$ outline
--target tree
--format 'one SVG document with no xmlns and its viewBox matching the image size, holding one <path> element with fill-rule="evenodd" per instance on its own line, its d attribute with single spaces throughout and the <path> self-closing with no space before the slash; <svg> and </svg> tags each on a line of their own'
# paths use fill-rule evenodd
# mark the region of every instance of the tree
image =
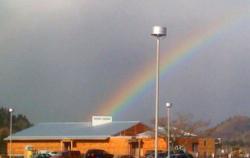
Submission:
<svg viewBox="0 0 250 158">
<path fill-rule="evenodd" d="M 178 113 L 176 119 L 173 120 L 172 123 L 174 127 L 175 127 L 177 131 L 180 130 L 185 132 L 183 134 L 187 133 L 194 134 L 199 134 L 205 130 L 206 129 L 207 129 L 210 123 L 210 121 L 205 121 L 200 119 L 198 120 L 194 120 L 194 118 L 192 114 L 188 113 Z"/>
<path fill-rule="evenodd" d="M 199 134 L 209 127 L 210 121 L 198 120 L 194 120 L 194 118 L 192 114 L 188 113 L 177 113 L 177 114 L 173 120 L 171 122 L 171 128 L 172 134 L 177 133 L 181 136 L 187 135 L 188 133 L 191 134 Z M 163 127 L 167 128 L 167 118 L 165 117 L 160 117 L 159 120 L 159 126 L 163 126 Z"/>
<path fill-rule="evenodd" d="M 1 109 L 0 107 L 0 153 L 4 153 L 6 148 L 3 139 L 6 138 L 9 134 L 10 118 L 10 114 L 7 108 L 2 107 Z M 18 114 L 17 116 L 15 115 L 11 116 L 13 117 L 13 133 L 14 133 L 29 127 L 32 126 L 32 125 L 25 115 Z"/>
<path fill-rule="evenodd" d="M 173 120 L 172 119 L 171 124 L 170 131 L 171 135 L 170 139 L 173 147 L 174 146 L 176 145 L 176 138 L 180 137 L 189 136 L 193 136 L 201 134 L 205 130 L 209 127 L 210 121 L 198 120 L 194 120 L 194 118 L 192 114 L 188 113 L 177 113 Z M 159 126 L 160 126 L 164 127 L 165 131 L 166 139 L 167 142 L 167 117 L 160 117 L 159 120 Z"/>
<path fill-rule="evenodd" d="M 32 125 L 25 115 L 23 115 L 19 114 L 19 115 L 13 118 L 13 126 L 14 132 L 16 132 L 29 127 Z"/>
</svg>

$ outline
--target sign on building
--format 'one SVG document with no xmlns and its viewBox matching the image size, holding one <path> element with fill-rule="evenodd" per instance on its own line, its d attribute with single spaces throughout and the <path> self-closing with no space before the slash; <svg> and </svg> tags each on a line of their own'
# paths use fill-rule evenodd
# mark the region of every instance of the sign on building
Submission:
<svg viewBox="0 0 250 158">
<path fill-rule="evenodd" d="M 105 124 L 113 122 L 112 121 L 112 116 L 92 116 L 92 126 L 96 126 Z"/>
</svg>

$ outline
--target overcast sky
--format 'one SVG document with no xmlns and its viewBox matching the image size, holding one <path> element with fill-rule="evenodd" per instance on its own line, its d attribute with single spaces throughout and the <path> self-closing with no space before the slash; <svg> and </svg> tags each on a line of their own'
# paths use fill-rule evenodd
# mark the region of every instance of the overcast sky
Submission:
<svg viewBox="0 0 250 158">
<path fill-rule="evenodd" d="M 147 63 L 155 61 L 155 39 L 150 36 L 152 26 L 157 25 L 167 26 L 168 32 L 168 37 L 162 40 L 161 53 L 167 53 L 172 49 L 180 47 L 180 42 L 191 39 L 192 32 L 208 30 L 214 26 L 217 21 L 230 21 L 221 28 L 213 38 L 198 47 L 188 59 L 181 61 L 163 75 L 160 81 L 160 116 L 166 115 L 164 105 L 167 100 L 173 102 L 173 114 L 185 112 L 193 114 L 198 119 L 210 120 L 214 122 L 219 122 L 231 116 L 240 114 L 250 116 L 250 26 L 250 0 L 178 0 L 174 1 L 166 0 L 147 1 L 141 0 L 108 0 L 104 1 L 90 0 L 0 0 L 0 106 L 13 106 L 16 113 L 26 114 L 30 120 L 35 123 L 41 122 L 68 121 L 85 121 L 90 120 L 90 116 L 100 111 L 100 106 L 112 96 L 119 93 L 119 87 L 124 86 L 134 75 L 143 71 Z M 154 117 L 154 101 L 155 93 L 154 84 L 139 96 L 118 115 L 114 116 L 114 120 L 148 120 Z"/>
</svg>

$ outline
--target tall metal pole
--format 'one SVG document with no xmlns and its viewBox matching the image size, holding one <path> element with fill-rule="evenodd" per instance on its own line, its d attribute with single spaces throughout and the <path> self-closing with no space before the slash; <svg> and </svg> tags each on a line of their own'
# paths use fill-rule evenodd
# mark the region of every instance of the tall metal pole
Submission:
<svg viewBox="0 0 250 158">
<path fill-rule="evenodd" d="M 156 59 L 156 91 L 155 106 L 155 140 L 154 144 L 155 148 L 155 158 L 157 158 L 158 154 L 158 121 L 159 105 L 159 60 L 160 52 L 159 54 L 160 42 L 159 37 L 157 37 L 157 44 Z"/>
<path fill-rule="evenodd" d="M 167 110 L 167 130 L 168 144 L 168 158 L 170 158 L 170 152 L 171 148 L 170 143 L 170 136 L 171 138 L 170 133 L 170 109 L 172 106 L 172 104 L 167 102 L 166 104 Z"/>
<path fill-rule="evenodd" d="M 158 26 L 154 26 L 153 29 L 153 31 L 151 35 L 156 37 L 157 46 L 156 53 L 156 88 L 155 111 L 155 140 L 154 145 L 155 149 L 154 156 L 156 158 L 158 157 L 158 122 L 159 104 L 159 65 L 160 47 L 160 37 L 162 37 L 166 36 L 166 28 L 164 27 Z"/>
<path fill-rule="evenodd" d="M 170 158 L 170 152 L 171 148 L 170 143 L 170 108 L 168 108 L 167 112 L 168 110 L 168 158 Z"/>
<path fill-rule="evenodd" d="M 12 117 L 13 109 L 11 108 L 9 108 L 10 116 L 10 135 L 9 144 L 10 142 L 9 148 L 10 146 L 9 151 L 9 155 L 10 153 L 9 157 L 12 158 Z"/>
<path fill-rule="evenodd" d="M 170 104 L 172 103 L 166 103 L 167 108 L 168 122 L 168 158 L 170 158 L 170 149 L 171 151 L 170 142 L 170 109 L 172 105 Z"/>
</svg>

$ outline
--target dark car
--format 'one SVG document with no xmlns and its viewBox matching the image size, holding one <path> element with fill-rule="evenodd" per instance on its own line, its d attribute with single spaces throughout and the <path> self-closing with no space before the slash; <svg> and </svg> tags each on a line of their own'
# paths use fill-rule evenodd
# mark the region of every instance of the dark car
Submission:
<svg viewBox="0 0 250 158">
<path fill-rule="evenodd" d="M 92 149 L 88 150 L 85 154 L 85 158 L 113 158 L 114 155 L 113 155 L 109 153 L 104 150 L 98 149 Z"/>
<path fill-rule="evenodd" d="M 65 152 L 60 152 L 55 155 L 56 156 L 52 156 L 49 158 L 81 158 L 81 155 L 80 151 L 63 151 Z"/>
<path fill-rule="evenodd" d="M 189 158 L 189 156 L 187 154 L 183 153 L 179 153 L 177 154 L 173 154 L 172 153 L 171 158 Z"/>
<path fill-rule="evenodd" d="M 193 158 L 193 156 L 189 153 L 182 151 L 177 151 L 179 152 L 171 153 L 171 158 Z"/>
<path fill-rule="evenodd" d="M 188 153 L 183 151 L 179 151 L 175 152 L 171 151 L 170 156 L 171 154 L 170 158 L 193 158 L 193 157 L 192 155 Z M 158 152 L 158 156 L 156 157 L 161 158 L 168 158 L 168 151 L 164 152 Z M 144 156 L 147 158 L 154 158 L 154 152 L 151 152 L 147 155 Z"/>
<path fill-rule="evenodd" d="M 154 157 L 154 155 L 155 151 L 153 150 L 147 150 L 145 154 L 145 157 L 147 158 Z M 165 153 L 161 150 L 158 150 L 158 155 L 161 154 L 162 156 L 162 153 Z"/>
<path fill-rule="evenodd" d="M 157 155 L 158 153 L 157 157 L 160 158 L 166 158 L 167 157 L 167 153 L 162 151 L 158 151 Z M 150 151 L 152 152 L 147 152 L 145 155 L 146 158 L 154 158 L 155 153 L 153 152 L 155 151 Z"/>
</svg>

